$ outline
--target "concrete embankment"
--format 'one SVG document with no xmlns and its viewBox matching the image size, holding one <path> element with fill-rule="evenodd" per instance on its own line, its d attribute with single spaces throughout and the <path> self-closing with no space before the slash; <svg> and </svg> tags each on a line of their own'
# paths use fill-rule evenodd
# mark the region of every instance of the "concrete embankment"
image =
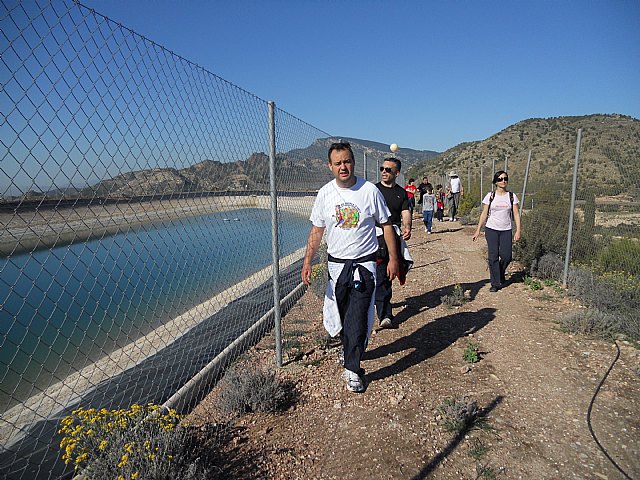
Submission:
<svg viewBox="0 0 640 480">
<path fill-rule="evenodd" d="M 245 208 L 271 209 L 271 196 L 253 196 L 228 196 L 158 200 L 134 203 L 120 203 L 59 208 L 33 209 L 16 213 L 0 213 L 0 256 L 6 256 L 80 242 L 112 235 L 145 225 L 220 212 Z M 298 213 L 308 217 L 315 197 L 311 196 L 278 197 L 278 210 Z"/>
<path fill-rule="evenodd" d="M 204 322 L 209 320 L 233 302 L 242 299 L 259 286 L 270 287 L 269 281 L 272 276 L 272 267 L 269 266 L 171 320 L 142 337 L 88 365 L 35 395 L 3 412 L 0 417 L 0 453 L 9 449 L 24 437 L 29 428 L 36 423 L 45 420 L 58 420 L 69 407 L 83 398 L 99 386 L 108 384 L 109 380 L 121 375 L 169 347 Z M 281 259 L 280 268 L 284 271 L 292 268 L 304 255 L 303 248 Z M 299 270 L 295 269 L 290 275 L 293 286 L 299 284 Z M 224 341 L 220 348 L 221 351 L 228 344 Z M 272 301 L 272 297 L 268 294 L 266 302 Z M 163 392 L 155 392 L 158 397 L 162 397 Z M 231 327 L 224 327 L 227 335 Z M 249 319 L 253 312 L 244 315 Z M 230 341 L 243 332 L 239 331 Z M 180 370 L 179 364 L 175 369 Z M 157 396 L 153 401 L 158 402 Z"/>
</svg>

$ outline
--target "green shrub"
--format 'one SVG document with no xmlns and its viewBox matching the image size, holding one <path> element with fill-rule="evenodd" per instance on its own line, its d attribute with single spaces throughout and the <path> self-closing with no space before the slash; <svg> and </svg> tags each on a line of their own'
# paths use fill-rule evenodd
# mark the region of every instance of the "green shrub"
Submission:
<svg viewBox="0 0 640 480">
<path fill-rule="evenodd" d="M 528 276 L 524 276 L 524 284 L 528 286 L 531 290 L 536 291 L 540 290 L 543 288 L 542 283 L 538 280 Z"/>
<path fill-rule="evenodd" d="M 442 296 L 440 301 L 450 308 L 463 305 L 466 301 L 463 288 L 459 283 L 454 286 L 451 294 Z"/>
<path fill-rule="evenodd" d="M 463 196 L 460 197 L 460 201 L 459 206 L 458 213 L 461 217 L 469 214 L 476 207 L 480 206 L 481 202 L 480 198 L 479 189 L 472 187 L 470 192 L 465 191 Z"/>
<path fill-rule="evenodd" d="M 466 214 L 460 217 L 459 221 L 463 225 L 477 225 L 479 221 L 482 210 L 482 206 L 478 206 L 473 208 Z"/>
<path fill-rule="evenodd" d="M 551 253 L 563 256 L 566 248 L 567 230 L 567 210 L 558 206 L 552 206 L 541 204 L 529 211 L 522 218 L 522 236 L 520 242 L 515 242 L 513 248 L 514 258 L 524 264 L 527 269 L 546 254 Z"/>
<path fill-rule="evenodd" d="M 610 271 L 599 275 L 593 272 L 588 266 L 573 266 L 569 268 L 567 281 L 569 294 L 579 298 L 586 306 L 614 314 L 620 319 L 619 323 L 624 327 L 622 331 L 638 339 L 635 332 L 640 330 L 640 286 L 640 279 L 623 272 Z"/>
<path fill-rule="evenodd" d="M 476 465 L 476 475 L 477 473 L 476 480 L 497 480 L 498 472 L 495 468 L 488 465 Z"/>
<path fill-rule="evenodd" d="M 596 309 L 584 309 L 572 312 L 562 317 L 561 322 L 562 328 L 569 332 L 600 338 L 610 339 L 614 338 L 617 329 L 615 316 L 602 312 Z"/>
<path fill-rule="evenodd" d="M 469 342 L 463 353 L 463 358 L 466 362 L 474 364 L 480 361 L 479 344 L 471 342 Z"/>
<path fill-rule="evenodd" d="M 604 272 L 614 271 L 621 272 L 625 272 L 631 275 L 640 277 L 640 242 L 630 239 L 619 239 L 614 241 L 597 254 L 595 262 L 596 270 Z"/>
<path fill-rule="evenodd" d="M 479 429 L 489 431 L 495 430 L 489 424 L 487 420 L 481 413 L 476 401 L 466 397 L 454 398 L 446 399 L 437 409 L 440 415 L 440 422 L 448 432 L 452 432 L 459 433 L 465 430 Z"/>
<path fill-rule="evenodd" d="M 489 447 L 480 439 L 477 438 L 472 440 L 471 446 L 469 448 L 468 453 L 474 460 L 478 461 L 482 459 L 486 456 L 489 451 Z"/>
<path fill-rule="evenodd" d="M 562 279 L 564 268 L 564 263 L 562 259 L 559 255 L 552 253 L 543 254 L 540 259 L 534 261 L 531 267 L 531 274 L 544 280 L 553 280 L 558 281 Z"/>
<path fill-rule="evenodd" d="M 292 383 L 280 380 L 273 371 L 264 369 L 253 365 L 236 365 L 229 370 L 220 382 L 219 406 L 223 411 L 241 414 L 252 412 L 274 412 L 286 409 L 295 400 L 295 393 Z"/>
</svg>

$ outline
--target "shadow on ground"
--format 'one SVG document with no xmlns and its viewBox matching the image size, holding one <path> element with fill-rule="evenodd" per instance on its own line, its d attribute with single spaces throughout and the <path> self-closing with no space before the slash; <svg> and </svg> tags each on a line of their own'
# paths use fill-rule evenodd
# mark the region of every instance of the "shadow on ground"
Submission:
<svg viewBox="0 0 640 480">
<path fill-rule="evenodd" d="M 442 351 L 452 344 L 459 338 L 478 331 L 495 318 L 496 308 L 484 308 L 475 312 L 459 312 L 439 318 L 424 325 L 413 332 L 389 344 L 382 345 L 364 353 L 363 360 L 370 360 L 405 351 L 409 352 L 394 363 L 367 374 L 367 381 L 372 382 L 398 374 L 418 364 Z"/>
<path fill-rule="evenodd" d="M 441 297 L 453 294 L 456 284 L 451 284 L 446 286 L 427 292 L 417 296 L 407 297 L 404 302 L 393 304 L 393 307 L 405 306 L 406 307 L 394 317 L 395 324 L 399 325 L 407 320 L 425 308 L 435 308 L 442 303 Z M 489 283 L 489 279 L 484 279 L 479 281 L 470 283 L 459 283 L 464 291 L 469 293 L 468 300 L 473 302 L 481 288 Z"/>
<path fill-rule="evenodd" d="M 412 480 L 422 480 L 428 478 L 429 476 L 448 455 L 453 452 L 458 445 L 463 441 L 465 437 L 474 427 L 474 422 L 470 422 L 452 438 L 445 448 L 444 448 L 423 467 L 419 473 L 412 478 Z M 504 398 L 501 396 L 497 396 L 476 418 L 481 418 L 485 417 L 501 403 Z"/>
<path fill-rule="evenodd" d="M 243 438 L 246 427 L 233 427 L 225 424 L 223 430 L 217 424 L 206 424 L 199 427 L 198 438 L 201 447 L 209 451 L 207 459 L 211 468 L 208 478 L 212 480 L 253 480 L 264 478 L 264 469 L 260 466 L 265 459 L 265 452 L 242 448 L 242 442 L 236 441 Z"/>
</svg>

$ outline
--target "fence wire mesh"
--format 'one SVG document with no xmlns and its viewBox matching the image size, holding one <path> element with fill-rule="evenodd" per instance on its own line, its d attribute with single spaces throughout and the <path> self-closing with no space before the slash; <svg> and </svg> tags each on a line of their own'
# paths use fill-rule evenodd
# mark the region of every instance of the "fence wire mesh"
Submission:
<svg viewBox="0 0 640 480">
<path fill-rule="evenodd" d="M 268 104 L 264 101 L 79 3 L 68 1 L 1 1 L 0 109 L 4 118 L 0 127 L 0 377 L 0 471 L 3 478 L 57 478 L 73 471 L 60 460 L 56 430 L 61 419 L 78 407 L 122 409 L 134 404 L 163 403 L 246 331 L 251 333 L 209 373 L 208 384 L 216 383 L 226 365 L 273 327 L 269 314 L 273 306 Z M 299 283 L 299 265 L 309 228 L 308 216 L 316 189 L 330 178 L 325 166 L 327 134 L 276 108 L 276 160 L 280 284 L 281 298 L 290 294 Z M 183 410 L 199 400 L 206 390 L 176 401 Z"/>
<path fill-rule="evenodd" d="M 527 268 L 528 273 L 558 284 L 566 283 L 569 293 L 579 299 L 588 309 L 565 320 L 567 328 L 585 333 L 614 337 L 620 333 L 636 340 L 640 339 L 640 138 L 640 120 L 620 115 L 592 115 L 583 117 L 567 117 L 563 119 L 530 119 L 508 128 L 483 143 L 451 153 L 433 168 L 439 172 L 431 177 L 446 186 L 449 173 L 456 170 L 466 191 L 461 203 L 460 214 L 462 223 L 476 223 L 480 215 L 482 198 L 493 188 L 492 181 L 494 172 L 505 169 L 509 174 L 509 190 L 515 193 L 521 202 L 523 231 L 522 240 L 514 245 L 515 258 Z M 571 213 L 574 172 L 576 180 L 576 192 L 572 220 Z"/>
</svg>

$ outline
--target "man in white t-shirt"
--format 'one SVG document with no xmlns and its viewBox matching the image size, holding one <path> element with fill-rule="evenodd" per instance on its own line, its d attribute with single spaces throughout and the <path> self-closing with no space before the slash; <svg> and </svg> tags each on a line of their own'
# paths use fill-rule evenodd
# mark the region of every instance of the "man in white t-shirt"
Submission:
<svg viewBox="0 0 640 480">
<path fill-rule="evenodd" d="M 456 220 L 456 217 L 459 206 L 460 201 L 460 197 L 464 195 L 464 190 L 460 179 L 455 171 L 451 171 L 449 175 L 450 179 L 448 188 L 449 208 L 449 220 L 452 221 Z"/>
<path fill-rule="evenodd" d="M 323 235 L 326 230 L 329 278 L 323 309 L 323 324 L 331 336 L 339 335 L 342 341 L 347 389 L 361 394 L 366 388 L 364 370 L 359 366 L 374 322 L 374 297 L 376 274 L 376 255 L 378 244 L 375 232 L 376 222 L 381 225 L 389 253 L 388 274 L 392 280 L 397 276 L 399 267 L 395 233 L 389 219 L 390 213 L 380 190 L 370 183 L 354 175 L 355 158 L 351 147 L 346 141 L 331 144 L 328 154 L 328 165 L 335 178 L 320 189 L 316 198 L 310 218 L 312 226 L 308 239 L 301 275 L 304 284 L 311 284 L 312 262 L 319 248 Z"/>
</svg>

